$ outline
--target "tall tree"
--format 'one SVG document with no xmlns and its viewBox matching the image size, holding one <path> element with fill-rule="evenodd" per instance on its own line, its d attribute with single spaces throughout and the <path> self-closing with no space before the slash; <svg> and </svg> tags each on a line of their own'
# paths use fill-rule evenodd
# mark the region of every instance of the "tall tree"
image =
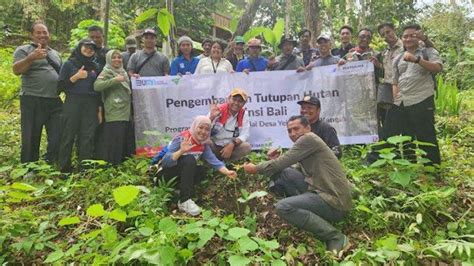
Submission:
<svg viewBox="0 0 474 266">
<path fill-rule="evenodd" d="M 318 23 L 320 22 L 320 9 L 319 5 L 320 5 L 318 0 L 304 0 L 303 5 L 304 3 L 304 6 L 305 28 L 309 29 L 311 31 L 312 35 L 311 44 L 312 42 L 313 47 L 316 47 L 316 39 L 321 32 L 322 27 L 322 23 Z"/>
<path fill-rule="evenodd" d="M 253 0 L 248 3 L 245 11 L 239 21 L 238 24 L 236 31 L 234 32 L 234 36 L 243 35 L 251 26 L 253 22 L 258 9 L 260 6 L 262 2 L 262 0 Z"/>
</svg>

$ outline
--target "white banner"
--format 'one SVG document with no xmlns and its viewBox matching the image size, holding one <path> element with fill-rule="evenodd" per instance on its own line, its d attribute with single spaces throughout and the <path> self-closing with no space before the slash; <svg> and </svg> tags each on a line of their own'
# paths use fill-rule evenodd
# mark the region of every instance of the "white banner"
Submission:
<svg viewBox="0 0 474 266">
<path fill-rule="evenodd" d="M 351 62 L 339 67 L 335 65 L 314 68 L 310 71 L 299 73 L 295 71 L 281 71 L 242 73 L 221 73 L 206 75 L 196 75 L 157 77 L 143 77 L 139 79 L 132 79 L 135 127 L 137 147 L 156 146 L 167 143 L 171 137 L 188 128 L 195 116 L 208 114 L 210 103 L 223 103 L 233 88 L 239 87 L 247 91 L 249 99 L 245 106 L 251 125 L 249 140 L 255 150 L 266 144 L 287 148 L 292 145 L 286 130 L 286 121 L 290 116 L 299 114 L 300 106 L 296 103 L 306 95 L 314 95 L 321 100 L 321 118 L 332 125 L 336 129 L 341 144 L 354 144 L 371 143 L 377 140 L 375 85 L 373 64 L 367 61 Z"/>
</svg>

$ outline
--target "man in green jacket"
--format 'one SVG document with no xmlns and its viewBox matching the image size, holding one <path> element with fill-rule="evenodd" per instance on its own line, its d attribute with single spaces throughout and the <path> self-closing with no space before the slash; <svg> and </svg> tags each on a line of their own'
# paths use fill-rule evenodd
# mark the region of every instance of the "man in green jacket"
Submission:
<svg viewBox="0 0 474 266">
<path fill-rule="evenodd" d="M 294 146 L 281 156 L 277 154 L 268 154 L 272 160 L 256 165 L 249 163 L 244 165 L 245 172 L 252 174 L 261 174 L 285 180 L 287 191 L 290 196 L 277 202 L 276 209 L 279 216 L 298 228 L 311 232 L 319 239 L 325 243 L 328 250 L 338 255 L 349 248 L 348 238 L 331 224 L 342 220 L 349 212 L 352 206 L 351 197 L 351 186 L 347 179 L 343 169 L 337 158 L 320 137 L 311 132 L 310 124 L 307 118 L 303 116 L 293 116 L 288 120 L 287 127 L 289 137 L 294 142 Z M 295 163 L 298 168 L 291 168 Z"/>
</svg>

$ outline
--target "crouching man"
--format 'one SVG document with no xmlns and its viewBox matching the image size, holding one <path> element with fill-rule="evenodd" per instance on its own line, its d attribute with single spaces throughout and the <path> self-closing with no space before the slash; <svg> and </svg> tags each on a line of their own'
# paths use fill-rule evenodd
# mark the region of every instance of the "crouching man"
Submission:
<svg viewBox="0 0 474 266">
<path fill-rule="evenodd" d="M 287 126 L 288 134 L 294 144 L 283 156 L 271 155 L 272 160 L 256 165 L 249 163 L 244 165 L 245 172 L 251 174 L 261 174 L 284 180 L 285 184 L 285 193 L 288 197 L 277 202 L 276 211 L 280 217 L 297 227 L 312 233 L 320 240 L 326 243 L 327 250 L 339 255 L 349 248 L 348 238 L 331 224 L 343 220 L 347 215 L 352 206 L 351 197 L 351 185 L 347 179 L 342 167 L 334 153 L 316 134 L 312 133 L 310 123 L 305 116 L 293 116 L 288 121 Z M 296 163 L 298 168 L 290 167 Z"/>
<path fill-rule="evenodd" d="M 231 92 L 226 103 L 219 105 L 212 105 L 209 116 L 212 122 L 211 139 L 212 140 L 211 147 L 213 151 L 220 160 L 236 161 L 248 155 L 251 151 L 251 147 L 248 142 L 250 125 L 244 106 L 246 104 L 248 97 L 247 93 L 243 90 L 235 87 Z"/>
</svg>

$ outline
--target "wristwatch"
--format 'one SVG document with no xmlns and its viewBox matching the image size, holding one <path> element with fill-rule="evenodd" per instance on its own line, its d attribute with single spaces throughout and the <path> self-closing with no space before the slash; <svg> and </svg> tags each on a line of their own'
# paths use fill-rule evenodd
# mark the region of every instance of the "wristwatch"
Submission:
<svg viewBox="0 0 474 266">
<path fill-rule="evenodd" d="M 236 147 L 238 144 L 237 139 L 235 138 L 234 139 L 233 137 L 232 142 Z"/>
<path fill-rule="evenodd" d="M 421 58 L 421 56 L 417 56 L 415 62 L 414 63 L 418 64 L 420 62 Z"/>
</svg>

